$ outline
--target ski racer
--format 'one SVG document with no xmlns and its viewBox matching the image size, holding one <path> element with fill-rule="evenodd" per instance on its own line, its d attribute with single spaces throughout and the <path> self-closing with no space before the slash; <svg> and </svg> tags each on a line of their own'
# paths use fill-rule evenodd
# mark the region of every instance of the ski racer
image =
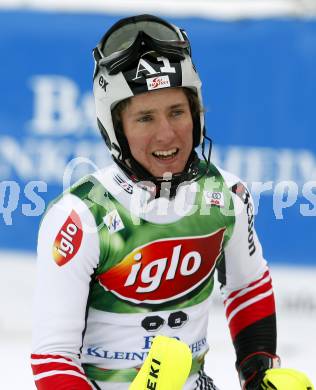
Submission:
<svg viewBox="0 0 316 390">
<path fill-rule="evenodd" d="M 159 334 L 180 339 L 190 347 L 193 357 L 192 369 L 183 389 L 218 389 L 204 370 L 204 357 L 208 350 L 207 331 L 210 303 L 215 273 L 220 281 L 228 324 L 236 353 L 236 366 L 242 388 L 252 390 L 260 388 L 266 370 L 279 367 L 280 361 L 276 353 L 276 315 L 270 272 L 254 227 L 254 208 L 247 188 L 238 177 L 221 169 L 210 162 L 211 144 L 205 130 L 200 78 L 192 61 L 190 44 L 185 31 L 155 16 L 141 15 L 120 20 L 106 33 L 95 49 L 94 92 L 98 126 L 113 159 L 113 164 L 84 178 L 66 191 L 50 205 L 41 223 L 38 241 L 38 267 L 33 334 L 32 365 L 36 385 L 39 390 L 77 389 L 126 390 L 135 378 L 150 349 L 154 337 Z M 196 151 L 201 147 L 201 157 Z"/>
</svg>

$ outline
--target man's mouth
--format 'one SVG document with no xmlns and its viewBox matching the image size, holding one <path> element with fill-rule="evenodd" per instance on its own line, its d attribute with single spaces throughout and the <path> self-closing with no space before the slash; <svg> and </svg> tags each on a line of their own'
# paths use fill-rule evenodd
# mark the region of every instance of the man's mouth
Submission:
<svg viewBox="0 0 316 390">
<path fill-rule="evenodd" d="M 174 149 L 166 150 L 161 150 L 155 151 L 151 154 L 155 157 L 161 160 L 165 160 L 173 158 L 178 154 L 179 150 L 179 148 L 172 148 Z"/>
</svg>

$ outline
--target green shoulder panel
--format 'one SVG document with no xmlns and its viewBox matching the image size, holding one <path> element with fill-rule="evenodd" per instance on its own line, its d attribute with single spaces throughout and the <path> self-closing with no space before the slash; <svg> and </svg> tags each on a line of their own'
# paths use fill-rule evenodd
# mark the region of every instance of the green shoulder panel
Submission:
<svg viewBox="0 0 316 390">
<path fill-rule="evenodd" d="M 109 236 L 108 232 L 104 227 L 104 223 L 103 218 L 109 211 L 113 209 L 113 206 L 108 193 L 104 186 L 93 176 L 88 176 L 70 188 L 69 192 L 74 195 L 81 199 L 87 206 L 94 217 L 98 231 L 99 238 L 100 248 L 99 268 L 108 256 L 109 248 Z"/>
</svg>

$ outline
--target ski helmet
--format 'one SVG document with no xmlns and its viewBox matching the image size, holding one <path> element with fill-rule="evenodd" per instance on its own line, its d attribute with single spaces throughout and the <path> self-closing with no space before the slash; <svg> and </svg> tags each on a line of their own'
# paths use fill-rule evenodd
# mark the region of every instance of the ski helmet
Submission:
<svg viewBox="0 0 316 390">
<path fill-rule="evenodd" d="M 161 178 L 153 178 L 132 156 L 123 130 L 114 125 L 112 113 L 116 106 L 121 102 L 138 94 L 164 88 L 184 87 L 190 89 L 197 97 L 202 108 L 201 81 L 191 58 L 191 46 L 185 31 L 156 16 L 145 14 L 121 19 L 110 28 L 93 51 L 95 61 L 94 80 L 93 86 L 96 109 L 98 127 L 115 162 L 119 164 L 134 180 L 165 180 Z M 201 109 L 193 118 L 193 150 L 183 173 L 179 173 L 177 182 L 188 180 L 188 171 L 197 174 L 195 148 L 202 144 L 202 152 L 205 159 L 204 148 L 205 131 L 204 126 L 204 113 Z M 209 149 L 208 164 L 210 157 Z"/>
</svg>

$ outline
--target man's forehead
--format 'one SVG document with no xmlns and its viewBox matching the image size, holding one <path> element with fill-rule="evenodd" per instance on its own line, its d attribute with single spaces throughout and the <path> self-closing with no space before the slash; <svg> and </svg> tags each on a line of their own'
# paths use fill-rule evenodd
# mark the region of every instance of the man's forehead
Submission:
<svg viewBox="0 0 316 390">
<path fill-rule="evenodd" d="M 167 88 L 169 89 L 162 90 L 143 93 L 135 96 L 131 98 L 129 107 L 134 110 L 156 110 L 162 108 L 170 108 L 182 105 L 188 104 L 188 100 L 182 88 Z"/>
</svg>

